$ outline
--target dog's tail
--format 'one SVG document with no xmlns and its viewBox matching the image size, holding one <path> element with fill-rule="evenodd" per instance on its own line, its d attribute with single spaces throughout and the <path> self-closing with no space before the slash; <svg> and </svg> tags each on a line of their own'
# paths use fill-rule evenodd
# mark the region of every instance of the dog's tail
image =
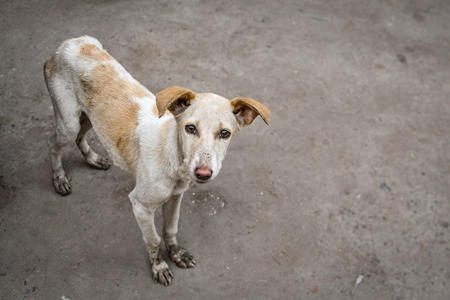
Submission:
<svg viewBox="0 0 450 300">
<path fill-rule="evenodd" d="M 49 78 L 54 74 L 55 70 L 55 55 L 54 55 L 44 63 L 43 68 L 44 77 L 47 88 L 49 88 Z"/>
</svg>

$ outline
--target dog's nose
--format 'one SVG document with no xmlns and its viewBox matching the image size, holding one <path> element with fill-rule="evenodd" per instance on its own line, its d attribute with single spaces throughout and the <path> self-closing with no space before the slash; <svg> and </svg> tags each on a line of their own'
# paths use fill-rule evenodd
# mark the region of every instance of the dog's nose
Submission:
<svg viewBox="0 0 450 300">
<path fill-rule="evenodd" d="M 212 174 L 212 172 L 207 166 L 203 166 L 199 168 L 196 168 L 195 173 L 196 176 L 199 180 L 206 181 L 211 178 Z"/>
</svg>

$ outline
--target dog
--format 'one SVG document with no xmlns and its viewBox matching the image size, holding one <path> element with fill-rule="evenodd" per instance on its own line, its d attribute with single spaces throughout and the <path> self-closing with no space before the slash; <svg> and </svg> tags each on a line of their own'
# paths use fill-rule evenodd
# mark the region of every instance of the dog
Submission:
<svg viewBox="0 0 450 300">
<path fill-rule="evenodd" d="M 230 100 L 212 93 L 195 93 L 188 89 L 176 86 L 167 88 L 154 95 L 136 80 L 105 50 L 97 39 L 87 36 L 64 41 L 57 51 L 44 65 L 44 76 L 55 114 L 55 130 L 48 139 L 53 185 L 56 192 L 64 196 L 71 193 L 72 188 L 62 166 L 61 149 L 74 140 L 88 164 L 96 168 L 107 170 L 111 165 L 110 160 L 94 152 L 86 142 L 86 134 L 92 127 L 114 163 L 134 175 L 136 184 L 129 196 L 134 214 L 141 230 L 151 265 L 153 278 L 156 283 L 171 285 L 173 274 L 161 253 L 161 238 L 156 232 L 154 221 L 155 210 L 162 206 L 163 220 L 163 237 L 169 258 L 180 268 L 193 268 L 196 263 L 193 256 L 176 241 L 182 194 L 194 183 L 207 183 L 218 175 L 231 140 L 240 129 L 251 124 L 258 115 L 269 125 L 270 110 L 258 101 L 248 98 L 237 98 Z"/>
</svg>

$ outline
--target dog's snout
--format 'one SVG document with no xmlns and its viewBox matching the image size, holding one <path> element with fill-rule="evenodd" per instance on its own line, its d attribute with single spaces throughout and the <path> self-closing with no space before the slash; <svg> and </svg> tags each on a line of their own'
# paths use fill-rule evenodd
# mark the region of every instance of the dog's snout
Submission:
<svg viewBox="0 0 450 300">
<path fill-rule="evenodd" d="M 210 179 L 212 176 L 212 172 L 207 166 L 203 166 L 201 167 L 197 167 L 194 173 L 196 173 L 195 174 L 197 178 L 198 179 L 202 181 L 206 181 Z"/>
</svg>

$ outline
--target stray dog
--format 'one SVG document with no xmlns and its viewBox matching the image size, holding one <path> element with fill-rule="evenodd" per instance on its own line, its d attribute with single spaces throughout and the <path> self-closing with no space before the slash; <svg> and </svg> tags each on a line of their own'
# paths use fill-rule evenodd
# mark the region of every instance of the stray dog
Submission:
<svg viewBox="0 0 450 300">
<path fill-rule="evenodd" d="M 192 255 L 177 243 L 178 220 L 182 195 L 194 183 L 206 183 L 217 176 L 233 136 L 242 128 L 250 124 L 259 114 L 268 125 L 270 120 L 270 111 L 258 101 L 248 98 L 236 98 L 231 101 L 212 93 L 196 94 L 187 89 L 175 86 L 162 90 L 155 96 L 137 81 L 111 56 L 105 51 L 97 39 L 85 36 L 65 41 L 44 66 L 45 81 L 52 101 L 55 115 L 55 131 L 48 140 L 53 176 L 53 185 L 56 192 L 64 196 L 70 194 L 72 189 L 62 166 L 61 148 L 74 140 L 88 164 L 99 169 L 109 169 L 110 161 L 94 152 L 87 143 L 85 135 L 92 127 L 115 164 L 135 175 L 136 184 L 129 197 L 149 255 L 154 281 L 166 285 L 171 285 L 173 275 L 167 263 L 163 260 L 161 252 L 161 239 L 154 226 L 154 214 L 156 209 L 162 205 L 163 219 L 163 236 L 169 257 L 179 268 L 192 268 L 196 263 Z"/>
</svg>

